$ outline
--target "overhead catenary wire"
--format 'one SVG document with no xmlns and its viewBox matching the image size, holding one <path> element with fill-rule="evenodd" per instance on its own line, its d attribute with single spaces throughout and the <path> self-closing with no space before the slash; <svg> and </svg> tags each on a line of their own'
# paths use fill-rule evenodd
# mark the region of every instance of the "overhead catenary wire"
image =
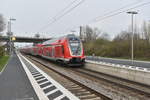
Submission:
<svg viewBox="0 0 150 100">
<path fill-rule="evenodd" d="M 86 26 L 88 24 L 90 24 L 102 21 L 104 20 L 115 16 L 128 11 L 131 10 L 135 9 L 136 8 L 137 8 L 148 5 L 150 4 L 150 2 L 145 2 L 141 4 L 138 4 L 137 6 L 137 4 L 134 6 L 126 9 L 122 11 L 119 11 L 125 8 L 127 7 L 122 7 L 120 8 L 105 14 L 103 15 L 105 16 L 100 16 L 95 18 L 91 20 L 87 23 L 86 22 Z M 73 27 L 74 28 L 78 28 L 81 26 L 77 25 L 79 26 Z M 71 28 L 70 30 L 72 30 Z M 118 12 L 117 13 L 117 11 L 118 11 Z M 85 24 L 84 23 L 84 25 L 85 25 Z M 68 32 L 68 31 L 67 30 L 67 32 Z"/>
<path fill-rule="evenodd" d="M 66 10 L 76 2 L 79 0 L 75 0 L 70 3 L 64 8 L 53 17 L 54 18 L 55 18 Z"/>
<path fill-rule="evenodd" d="M 149 5 L 150 3 L 150 2 L 146 2 L 135 6 L 122 11 L 118 12 L 115 13 L 107 16 L 99 19 L 94 22 L 98 22 L 106 19 L 120 14 L 134 9 L 137 8 L 147 5 Z"/>
<path fill-rule="evenodd" d="M 119 8 L 106 13 L 100 16 L 98 16 L 91 20 L 92 21 L 94 21 L 101 17 L 104 17 L 112 13 L 119 11 L 128 7 L 133 6 L 142 2 L 144 1 L 136 1 L 138 2 L 131 3 Z"/>
<path fill-rule="evenodd" d="M 131 6 L 133 6 L 142 2 L 144 1 L 142 0 L 140 1 L 136 1 L 138 2 L 131 3 L 119 8 L 108 12 L 100 16 L 98 16 L 93 19 L 89 21 L 87 21 L 89 22 L 85 24 L 93 23 L 91 22 L 95 21 L 97 21 L 95 20 L 101 17 L 104 17 L 116 12 Z M 79 28 L 79 25 L 75 26 L 72 28 L 65 29 L 67 30 L 65 32 L 69 30 L 67 29 L 71 29 L 71 30 L 75 28 Z"/>
<path fill-rule="evenodd" d="M 64 16 L 69 13 L 74 9 L 76 8 L 84 2 L 86 0 L 83 0 L 70 9 L 63 14 L 59 16 L 57 20 L 58 20 Z"/>
<path fill-rule="evenodd" d="M 52 21 L 54 21 L 58 15 L 59 15 L 69 8 L 71 6 L 76 2 L 79 0 L 75 0 L 70 3 L 64 8 L 53 17 L 49 20 Z M 45 25 L 47 26 L 42 27 L 39 31 L 44 29 L 45 28 L 49 25 L 49 24 L 49 23 Z"/>
<path fill-rule="evenodd" d="M 71 4 L 64 8 L 62 11 L 63 13 L 60 14 L 60 15 L 58 14 L 55 15 L 55 16 L 53 17 L 53 21 L 52 21 L 46 25 L 46 26 L 40 29 L 41 32 L 43 30 L 47 28 L 62 18 L 63 17 L 72 11 L 73 11 L 74 9 L 77 8 L 78 6 L 81 5 L 85 0 L 82 0 L 78 3 L 69 9 L 68 9 L 71 5 L 73 5 L 76 1 L 78 1 L 78 0 L 74 0 L 73 2 L 71 2 Z M 68 9 L 68 10 L 67 10 Z M 59 15 L 59 16 L 58 15 Z M 58 16 L 58 17 L 57 17 Z"/>
</svg>

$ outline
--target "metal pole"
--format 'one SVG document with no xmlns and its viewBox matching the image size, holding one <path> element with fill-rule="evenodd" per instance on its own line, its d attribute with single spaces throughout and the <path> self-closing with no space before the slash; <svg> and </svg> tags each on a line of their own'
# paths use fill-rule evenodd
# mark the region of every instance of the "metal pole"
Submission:
<svg viewBox="0 0 150 100">
<path fill-rule="evenodd" d="M 10 36 L 11 34 L 11 18 L 10 20 Z"/>
<path fill-rule="evenodd" d="M 10 18 L 9 29 L 9 33 L 10 31 L 9 37 L 10 49 L 10 56 L 11 54 L 11 20 Z"/>
<path fill-rule="evenodd" d="M 149 44 L 150 42 L 150 21 L 149 19 L 148 27 L 149 39 Z"/>
<path fill-rule="evenodd" d="M 82 32 L 81 34 L 82 30 L 82 26 L 80 26 L 80 31 L 79 36 L 82 41 Z"/>
<path fill-rule="evenodd" d="M 11 56 L 12 49 L 11 36 L 13 35 L 11 31 L 11 21 L 15 21 L 17 19 L 11 18 L 9 19 L 10 23 L 9 28 L 10 36 L 9 34 L 10 38 L 9 36 L 10 40 L 9 38 L 10 46 L 10 54 Z"/>
<path fill-rule="evenodd" d="M 132 23 L 131 21 L 132 25 L 132 41 L 131 39 L 132 43 L 132 45 L 131 49 L 132 47 L 131 56 L 132 63 L 133 65 L 134 55 L 134 32 L 133 19 L 134 14 L 131 15 L 132 19 L 131 17 L 132 21 L 131 19 Z"/>
<path fill-rule="evenodd" d="M 131 59 L 133 65 L 134 55 L 134 28 L 133 23 L 134 19 L 133 21 L 134 14 L 138 14 L 138 12 L 134 11 L 130 11 L 126 13 L 131 14 L 131 23 L 132 27 L 131 25 L 132 29 L 130 30 L 132 30 L 131 43 Z"/>
<path fill-rule="evenodd" d="M 11 54 L 11 37 L 9 37 L 9 41 L 10 49 L 10 56 Z"/>
</svg>

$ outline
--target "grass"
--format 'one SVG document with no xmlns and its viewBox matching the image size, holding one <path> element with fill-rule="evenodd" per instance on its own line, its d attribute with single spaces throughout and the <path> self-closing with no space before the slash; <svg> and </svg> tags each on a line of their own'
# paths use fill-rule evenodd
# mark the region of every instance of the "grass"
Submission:
<svg viewBox="0 0 150 100">
<path fill-rule="evenodd" d="M 0 57 L 0 72 L 1 72 L 3 68 L 6 64 L 9 58 L 8 54 L 7 56 L 4 56 Z"/>
</svg>

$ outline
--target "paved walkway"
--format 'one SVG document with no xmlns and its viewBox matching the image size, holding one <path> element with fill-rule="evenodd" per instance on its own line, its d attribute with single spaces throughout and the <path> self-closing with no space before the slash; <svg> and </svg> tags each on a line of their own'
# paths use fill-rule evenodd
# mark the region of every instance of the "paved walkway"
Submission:
<svg viewBox="0 0 150 100">
<path fill-rule="evenodd" d="M 11 56 L 7 66 L 6 67 L 0 76 L 0 100 L 38 100 L 38 98 L 33 89 L 27 77 L 25 72 L 24 71 L 20 61 L 19 60 L 19 59 L 15 53 L 13 56 Z"/>
</svg>

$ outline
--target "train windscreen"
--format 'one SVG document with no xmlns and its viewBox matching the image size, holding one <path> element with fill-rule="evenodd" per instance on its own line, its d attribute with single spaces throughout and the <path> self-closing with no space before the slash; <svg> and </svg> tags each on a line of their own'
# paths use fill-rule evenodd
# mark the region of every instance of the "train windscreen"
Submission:
<svg viewBox="0 0 150 100">
<path fill-rule="evenodd" d="M 81 55 L 81 50 L 82 52 L 81 47 L 81 42 L 79 38 L 75 37 L 70 37 L 69 39 L 69 43 L 72 54 L 73 55 L 77 56 L 80 55 Z"/>
</svg>

